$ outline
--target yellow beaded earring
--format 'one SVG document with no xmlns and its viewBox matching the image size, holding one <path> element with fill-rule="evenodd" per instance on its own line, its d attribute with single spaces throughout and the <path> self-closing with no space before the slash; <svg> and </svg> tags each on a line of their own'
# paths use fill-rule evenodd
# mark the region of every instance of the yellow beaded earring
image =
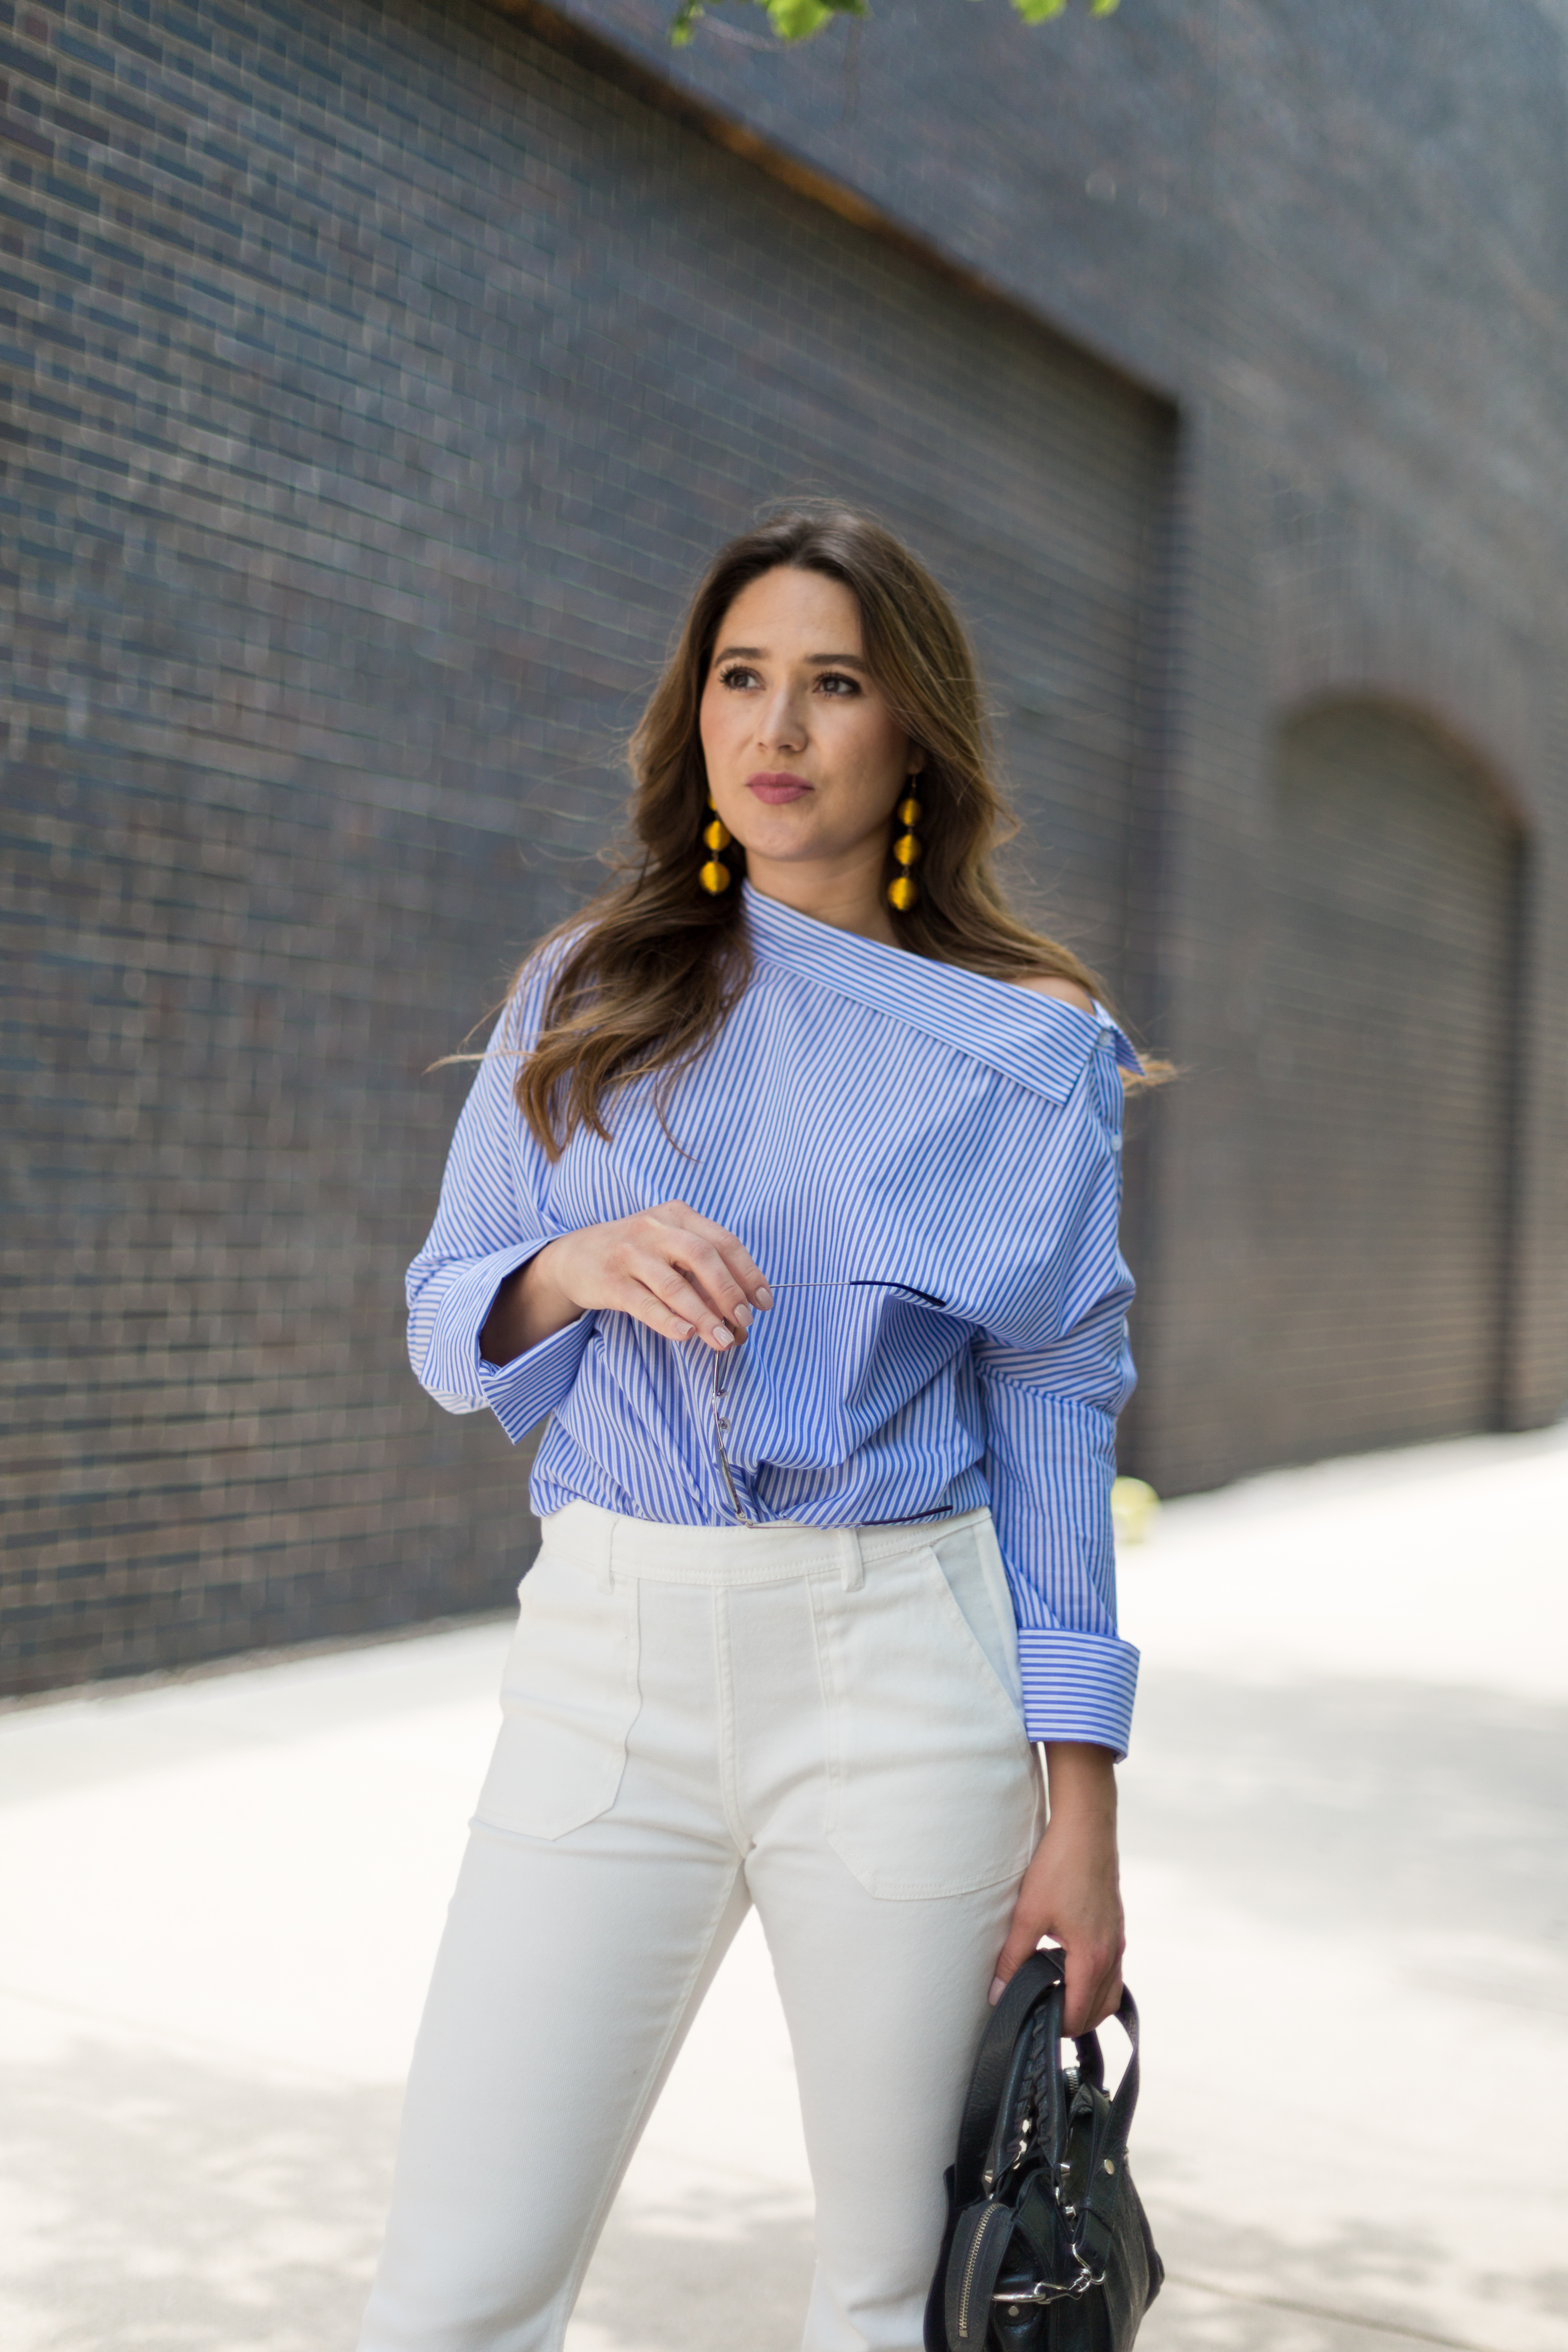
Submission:
<svg viewBox="0 0 1568 2352">
<path fill-rule="evenodd" d="M 700 868 L 698 877 L 703 889 L 710 895 L 720 895 L 729 887 L 731 877 L 730 869 L 721 860 L 718 854 L 731 845 L 731 835 L 720 819 L 710 799 L 708 803 L 709 815 L 700 837 L 710 855 Z"/>
<path fill-rule="evenodd" d="M 917 904 L 920 895 L 919 886 L 910 870 L 921 858 L 922 847 L 912 828 L 921 821 L 922 807 L 910 790 L 895 811 L 896 821 L 902 830 L 892 845 L 892 857 L 902 870 L 888 884 L 887 899 L 895 911 L 908 912 Z M 906 782 L 912 788 L 915 779 L 912 774 Z"/>
</svg>

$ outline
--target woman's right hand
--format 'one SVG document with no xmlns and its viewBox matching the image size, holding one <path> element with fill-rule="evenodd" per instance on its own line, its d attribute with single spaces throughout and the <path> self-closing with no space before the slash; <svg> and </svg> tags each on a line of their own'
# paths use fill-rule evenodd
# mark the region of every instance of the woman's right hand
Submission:
<svg viewBox="0 0 1568 2352">
<path fill-rule="evenodd" d="M 743 1339 L 754 1308 L 769 1308 L 773 1296 L 744 1245 L 725 1229 L 676 1201 L 628 1217 L 587 1227 L 550 1243 L 500 1286 L 480 1334 L 480 1353 L 491 1365 L 503 1365 L 566 1327 L 585 1310 L 608 1308 L 630 1314 L 658 1334 L 679 1343 L 696 1336 L 716 1352 Z"/>
</svg>

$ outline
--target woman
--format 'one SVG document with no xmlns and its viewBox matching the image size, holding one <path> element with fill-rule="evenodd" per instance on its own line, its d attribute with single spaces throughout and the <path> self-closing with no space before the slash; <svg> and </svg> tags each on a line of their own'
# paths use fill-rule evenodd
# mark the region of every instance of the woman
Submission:
<svg viewBox="0 0 1568 2352">
<path fill-rule="evenodd" d="M 391 2221 L 361 2352 L 531 2352 L 557 2346 L 615 2188 L 690 2019 L 750 1904 L 759 1906 L 792 2036 L 819 2211 L 806 2352 L 915 2352 L 942 2222 L 942 2178 L 987 2001 L 1044 1937 L 1065 1946 L 1070 2030 L 1115 2009 L 1121 1948 L 1113 1763 L 1125 1748 L 1137 1654 L 1116 1638 L 1109 1511 L 1115 1416 L 1131 1386 L 1117 1231 L 1121 1076 L 1138 1065 L 1076 960 L 1008 915 L 986 862 L 1001 825 L 972 656 L 946 598 L 917 561 L 874 521 L 827 508 L 773 517 L 717 556 L 634 740 L 636 871 L 524 962 L 459 1122 L 431 1236 L 410 1273 L 411 1353 L 421 1381 L 452 1411 L 490 1407 L 514 1442 L 549 1417 L 531 1489 L 544 1530 L 503 1683 L 504 1720 L 443 1940 L 409 2085 Z"/>
</svg>

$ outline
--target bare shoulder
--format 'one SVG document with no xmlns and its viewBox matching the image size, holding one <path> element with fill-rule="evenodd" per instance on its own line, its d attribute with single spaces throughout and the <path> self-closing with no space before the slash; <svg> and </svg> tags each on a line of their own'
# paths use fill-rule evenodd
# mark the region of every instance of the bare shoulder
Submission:
<svg viewBox="0 0 1568 2352">
<path fill-rule="evenodd" d="M 1088 990 L 1080 983 L 1068 978 L 1051 975 L 1031 975 L 1021 979 L 1015 984 L 1037 993 L 1051 997 L 1068 1003 L 1087 1013 L 1092 1013 L 1094 1007 L 1093 1001 Z"/>
</svg>

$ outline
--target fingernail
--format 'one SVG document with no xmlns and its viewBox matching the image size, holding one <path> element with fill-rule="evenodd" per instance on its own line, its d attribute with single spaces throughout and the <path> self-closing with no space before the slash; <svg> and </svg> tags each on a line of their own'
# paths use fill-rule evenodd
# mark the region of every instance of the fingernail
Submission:
<svg viewBox="0 0 1568 2352">
<path fill-rule="evenodd" d="M 999 1975 L 994 1978 L 989 1992 L 988 2000 L 991 2006 L 996 2005 L 1005 1990 L 1005 1980 Z"/>
<path fill-rule="evenodd" d="M 756 1304 L 765 1311 L 773 1305 L 773 1294 L 766 1285 L 763 1283 L 755 1293 Z"/>
<path fill-rule="evenodd" d="M 681 1323 L 677 1328 L 676 1336 L 679 1339 L 683 1341 L 692 1336 L 694 1328 L 688 1323 Z"/>
<path fill-rule="evenodd" d="M 715 1346 L 721 1349 L 727 1348 L 733 1344 L 733 1336 L 725 1325 L 720 1324 L 713 1327 L 712 1336 Z"/>
<path fill-rule="evenodd" d="M 733 1309 L 734 1318 L 743 1329 L 748 1328 L 753 1318 L 753 1308 L 743 1301 Z"/>
</svg>

